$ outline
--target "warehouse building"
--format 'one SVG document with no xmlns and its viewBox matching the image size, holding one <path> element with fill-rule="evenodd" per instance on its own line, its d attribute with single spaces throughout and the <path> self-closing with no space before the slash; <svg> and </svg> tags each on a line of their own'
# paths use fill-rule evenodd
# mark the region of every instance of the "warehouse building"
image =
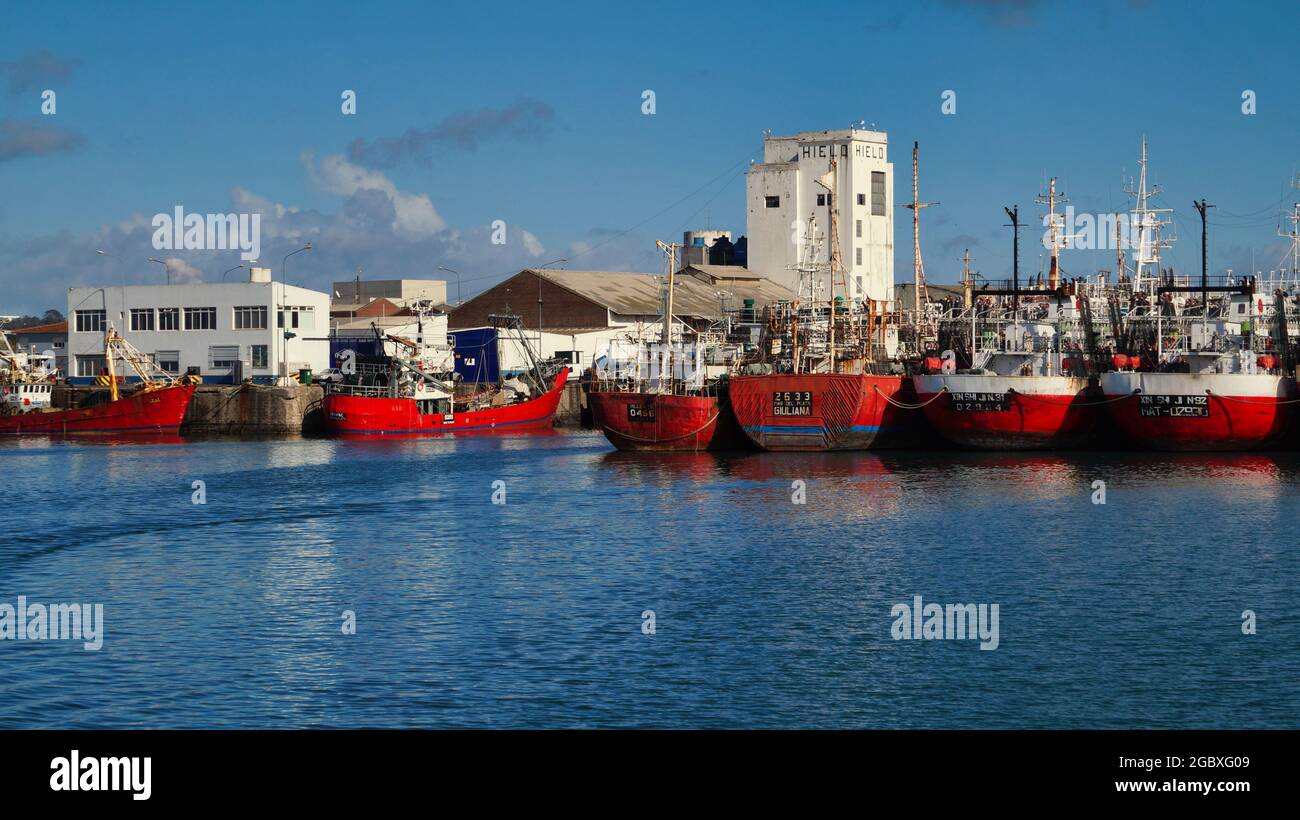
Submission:
<svg viewBox="0 0 1300 820">
<path fill-rule="evenodd" d="M 482 338 L 480 331 L 492 328 L 494 314 L 519 316 L 524 336 L 543 358 L 558 357 L 570 363 L 575 374 L 580 373 L 611 340 L 630 335 L 652 340 L 660 335 L 664 296 L 664 275 L 652 273 L 526 269 L 451 310 L 448 332 L 462 340 Z M 674 292 L 674 316 L 685 324 L 688 334 L 710 330 L 747 307 L 756 311 L 774 302 L 793 300 L 796 295 L 787 288 L 738 266 L 689 265 L 676 274 Z M 521 344 L 503 344 L 501 368 L 506 371 L 522 368 L 526 360 Z"/>
<path fill-rule="evenodd" d="M 317 371 L 329 366 L 329 295 L 272 281 L 270 268 L 253 268 L 248 281 L 237 282 L 73 288 L 68 291 L 68 379 L 75 384 L 89 384 L 104 370 L 104 332 L 110 323 L 132 345 L 151 357 L 163 370 L 175 375 L 199 375 L 204 382 L 237 383 L 246 380 L 274 383 L 296 376 L 302 368 Z"/>
</svg>

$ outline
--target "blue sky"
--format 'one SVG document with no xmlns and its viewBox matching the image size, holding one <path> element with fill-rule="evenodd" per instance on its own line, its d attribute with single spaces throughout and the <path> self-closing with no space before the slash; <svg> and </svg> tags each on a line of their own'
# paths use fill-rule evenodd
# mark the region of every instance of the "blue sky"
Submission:
<svg viewBox="0 0 1300 820">
<path fill-rule="evenodd" d="M 522 267 L 566 257 L 571 268 L 656 270 L 654 242 L 706 224 L 744 233 L 744 166 L 761 155 L 761 133 L 844 127 L 862 118 L 889 132 L 903 197 L 909 143 L 922 143 L 922 198 L 942 204 L 923 213 L 923 248 L 931 281 L 955 281 L 966 246 L 986 277 L 1003 278 L 1011 263 L 1003 206 L 1018 203 L 1027 222 L 1040 215 L 1034 199 L 1052 174 L 1080 212 L 1123 209 L 1122 176 L 1134 172 L 1141 137 L 1150 141 L 1152 172 L 1176 213 L 1175 267 L 1199 267 L 1199 226 L 1191 199 L 1211 200 L 1211 268 L 1275 268 L 1289 244 L 1275 235 L 1279 215 L 1300 193 L 1286 188 L 1300 163 L 1300 97 L 1294 42 L 1300 10 L 1295 3 L 1209 3 L 922 0 L 896 4 L 619 4 L 241 3 L 12 3 L 0 31 L 0 314 L 61 308 L 68 285 L 158 281 L 149 219 L 178 205 L 197 213 L 258 210 L 264 214 L 262 260 L 278 271 L 283 255 L 310 239 L 317 249 L 291 261 L 291 280 L 324 289 L 335 279 L 432 276 L 439 264 L 461 270 L 465 298 Z M 240 260 L 235 252 L 175 252 L 177 275 L 213 279 Z M 896 266 L 899 282 L 911 279 L 910 213 L 899 209 Z M 1073 251 L 1062 260 L 1068 272 L 1080 275 L 1111 264 L 1112 252 Z M 1022 245 L 1022 268 L 1037 271 L 1040 247 Z M 57 114 L 40 115 L 42 89 L 57 92 Z M 357 115 L 339 112 L 343 89 L 357 92 Z M 507 244 L 491 244 L 491 222 L 507 222 Z M 957 114 L 941 113 L 941 94 L 956 91 Z M 645 88 L 657 94 L 654 116 L 640 113 Z M 1257 114 L 1242 114 L 1242 92 L 1256 92 Z M 383 150 L 408 131 L 405 151 Z"/>
</svg>

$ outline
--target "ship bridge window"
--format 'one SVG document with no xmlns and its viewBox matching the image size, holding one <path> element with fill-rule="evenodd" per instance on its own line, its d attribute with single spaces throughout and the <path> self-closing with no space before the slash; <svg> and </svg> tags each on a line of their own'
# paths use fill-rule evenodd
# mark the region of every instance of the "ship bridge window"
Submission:
<svg viewBox="0 0 1300 820">
<path fill-rule="evenodd" d="M 780 208 L 780 196 L 765 196 L 765 208 Z"/>
</svg>

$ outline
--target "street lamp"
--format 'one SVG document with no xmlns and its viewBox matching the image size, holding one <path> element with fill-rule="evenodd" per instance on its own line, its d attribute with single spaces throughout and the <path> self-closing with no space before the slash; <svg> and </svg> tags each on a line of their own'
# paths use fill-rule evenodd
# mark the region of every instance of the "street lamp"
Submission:
<svg viewBox="0 0 1300 820">
<path fill-rule="evenodd" d="M 149 257 L 148 261 L 163 265 L 166 273 L 166 280 L 168 285 L 170 285 L 170 269 L 168 263 L 153 257 Z"/>
<path fill-rule="evenodd" d="M 292 256 L 302 252 L 312 250 L 312 245 L 309 241 L 305 246 L 286 255 L 282 261 L 282 283 L 287 284 L 287 259 Z"/>
<path fill-rule="evenodd" d="M 542 356 L 542 313 L 543 303 L 541 286 L 542 284 L 542 277 L 538 276 L 538 283 L 538 356 Z M 536 270 L 543 270 L 552 265 L 567 262 L 567 258 L 561 258 L 545 263 Z"/>
<path fill-rule="evenodd" d="M 124 260 L 119 256 L 101 249 L 96 251 L 96 255 L 111 257 L 119 262 L 120 265 L 124 265 Z M 126 285 L 125 272 L 125 268 L 120 268 L 123 280 L 122 285 L 124 288 Z"/>
<path fill-rule="evenodd" d="M 460 275 L 458 271 L 439 265 L 438 269 L 452 273 L 456 276 L 457 286 L 457 306 L 461 305 L 461 292 Z"/>
<path fill-rule="evenodd" d="M 226 276 L 231 272 L 235 270 L 244 268 L 246 266 L 242 263 L 227 270 L 222 273 L 222 279 L 223 283 L 226 279 Z"/>
</svg>

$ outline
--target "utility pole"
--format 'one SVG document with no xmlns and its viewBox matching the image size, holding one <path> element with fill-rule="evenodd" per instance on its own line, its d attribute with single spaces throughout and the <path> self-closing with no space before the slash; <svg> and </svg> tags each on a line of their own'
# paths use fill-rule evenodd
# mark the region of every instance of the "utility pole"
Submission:
<svg viewBox="0 0 1300 820">
<path fill-rule="evenodd" d="M 1201 278 L 1202 300 L 1202 312 L 1203 318 L 1208 318 L 1208 289 L 1207 266 L 1207 230 L 1206 209 L 1214 206 L 1208 204 L 1203 197 L 1199 202 L 1193 202 L 1200 216 L 1202 224 L 1201 251 Z"/>
<path fill-rule="evenodd" d="M 919 143 L 914 141 L 913 154 L 913 194 L 912 201 L 904 205 L 913 211 L 914 267 L 914 309 L 916 314 L 917 354 L 921 353 L 920 343 L 922 307 L 928 300 L 926 296 L 926 283 L 919 241 L 919 210 L 941 203 L 924 203 L 919 201 L 919 172 L 918 167 Z"/>
<path fill-rule="evenodd" d="M 1007 226 L 1013 227 L 1013 277 L 1012 281 L 1013 299 L 1013 306 L 1018 307 L 1019 275 L 1019 233 L 1020 225 L 1018 217 L 1018 204 L 1009 208 L 1003 207 L 1012 222 Z"/>
</svg>

